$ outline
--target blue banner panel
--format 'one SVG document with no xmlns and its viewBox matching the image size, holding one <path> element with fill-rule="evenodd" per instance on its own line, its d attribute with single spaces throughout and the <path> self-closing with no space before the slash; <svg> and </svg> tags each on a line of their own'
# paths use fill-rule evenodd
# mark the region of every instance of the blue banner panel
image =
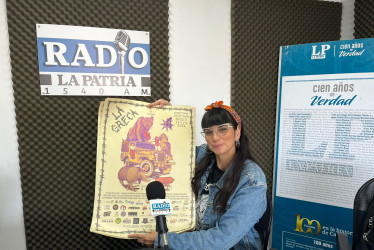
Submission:
<svg viewBox="0 0 374 250">
<path fill-rule="evenodd" d="M 353 205 L 356 192 L 367 180 L 374 178 L 373 156 L 374 142 L 374 100 L 372 96 L 374 92 L 374 39 L 354 40 L 317 43 L 280 47 L 280 56 L 275 156 L 274 177 L 274 209 L 272 247 L 279 249 L 336 249 L 335 236 L 337 232 L 346 233 L 351 241 L 353 232 Z"/>
</svg>

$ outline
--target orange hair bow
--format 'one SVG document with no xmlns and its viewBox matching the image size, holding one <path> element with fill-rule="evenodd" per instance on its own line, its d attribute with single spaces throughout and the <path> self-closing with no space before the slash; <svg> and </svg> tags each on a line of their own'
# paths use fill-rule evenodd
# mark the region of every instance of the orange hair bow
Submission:
<svg viewBox="0 0 374 250">
<path fill-rule="evenodd" d="M 214 108 L 219 108 L 226 105 L 223 105 L 223 101 L 215 101 L 217 102 L 210 104 L 212 105 L 208 105 L 205 109 L 206 111 Z"/>
<path fill-rule="evenodd" d="M 209 105 L 205 108 L 206 111 L 210 110 L 214 108 L 222 108 L 228 111 L 233 117 L 238 124 L 238 128 L 240 132 L 241 130 L 241 119 L 237 113 L 236 113 L 234 109 L 229 106 L 225 105 L 223 105 L 223 101 L 216 101 L 216 102 Z"/>
</svg>

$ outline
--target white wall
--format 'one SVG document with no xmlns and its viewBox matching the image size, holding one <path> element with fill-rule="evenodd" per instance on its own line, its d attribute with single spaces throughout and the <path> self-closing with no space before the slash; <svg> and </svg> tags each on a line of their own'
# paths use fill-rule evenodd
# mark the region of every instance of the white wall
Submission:
<svg viewBox="0 0 374 250">
<path fill-rule="evenodd" d="M 170 68 L 171 102 L 175 105 L 187 105 L 196 106 L 197 110 L 196 125 L 197 132 L 200 130 L 200 121 L 206 105 L 217 100 L 223 100 L 225 104 L 230 104 L 230 65 L 231 57 L 230 10 L 231 0 L 170 0 L 169 4 L 170 12 L 170 41 Z M 26 249 L 23 219 L 22 202 L 17 145 L 17 140 L 13 93 L 10 69 L 9 47 L 6 16 L 5 0 L 0 0 L 0 145 L 0 250 L 22 250 Z M 342 39 L 353 39 L 353 0 L 342 0 L 343 4 Z M 204 141 L 198 132 L 197 134 L 197 146 Z"/>
<path fill-rule="evenodd" d="M 354 39 L 353 32 L 354 34 L 354 0 L 342 0 L 343 7 L 342 10 L 342 16 L 341 35 L 341 40 L 349 40 Z"/>
<path fill-rule="evenodd" d="M 324 1 L 341 2 L 342 4 L 342 13 L 341 34 L 341 39 L 339 40 L 349 40 L 354 39 L 353 32 L 354 34 L 354 4 L 355 0 L 326 0 Z"/>
<path fill-rule="evenodd" d="M 171 93 L 171 103 L 175 105 L 188 105 L 196 107 L 196 128 L 197 132 L 201 130 L 200 122 L 206 106 L 218 100 L 224 101 L 224 104 L 230 105 L 230 82 L 231 38 L 230 12 L 231 4 L 231 0 L 169 0 L 170 15 L 169 22 L 170 38 L 169 42 L 170 46 L 170 57 L 171 73 L 170 77 Z M 203 137 L 198 133 L 196 133 L 196 144 L 199 145 L 205 141 Z"/>
<path fill-rule="evenodd" d="M 24 230 L 21 190 L 18 156 L 17 134 L 15 117 L 13 91 L 11 77 L 11 73 L 7 23 L 5 7 L 5 0 L 1 0 L 0 3 L 0 250 L 11 250 L 26 249 L 26 244 Z"/>
</svg>

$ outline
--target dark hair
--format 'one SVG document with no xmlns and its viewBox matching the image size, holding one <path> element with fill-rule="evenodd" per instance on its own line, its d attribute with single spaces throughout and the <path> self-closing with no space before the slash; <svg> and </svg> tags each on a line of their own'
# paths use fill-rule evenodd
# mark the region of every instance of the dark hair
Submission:
<svg viewBox="0 0 374 250">
<path fill-rule="evenodd" d="M 236 150 L 235 157 L 231 167 L 225 171 L 227 172 L 224 184 L 221 190 L 216 195 L 214 199 L 214 211 L 220 213 L 224 213 L 225 211 L 228 200 L 235 190 L 239 182 L 240 177 L 244 167 L 244 162 L 248 159 L 254 161 L 249 148 L 249 141 L 244 131 L 243 122 L 241 126 L 240 146 Z M 230 113 L 224 109 L 220 108 L 213 108 L 205 113 L 202 119 L 201 126 L 205 128 L 226 123 L 231 123 L 236 131 L 238 124 Z M 215 154 L 207 148 L 205 155 L 201 161 L 197 165 L 194 176 L 191 183 L 193 191 L 197 199 L 201 179 L 208 167 L 215 159 Z"/>
</svg>

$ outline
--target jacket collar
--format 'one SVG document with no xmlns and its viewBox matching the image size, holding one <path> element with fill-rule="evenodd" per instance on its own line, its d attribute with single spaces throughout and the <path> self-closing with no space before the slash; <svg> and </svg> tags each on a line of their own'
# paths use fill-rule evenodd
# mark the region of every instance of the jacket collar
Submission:
<svg viewBox="0 0 374 250">
<path fill-rule="evenodd" d="M 235 160 L 232 162 L 231 163 L 229 167 L 224 173 L 220 179 L 216 184 L 216 185 L 220 190 L 223 187 L 225 179 L 229 170 L 230 170 L 233 164 L 233 163 Z M 207 178 L 211 169 L 212 169 L 213 165 L 216 161 L 216 159 L 214 159 L 214 161 L 209 165 L 207 170 L 206 177 Z"/>
</svg>

